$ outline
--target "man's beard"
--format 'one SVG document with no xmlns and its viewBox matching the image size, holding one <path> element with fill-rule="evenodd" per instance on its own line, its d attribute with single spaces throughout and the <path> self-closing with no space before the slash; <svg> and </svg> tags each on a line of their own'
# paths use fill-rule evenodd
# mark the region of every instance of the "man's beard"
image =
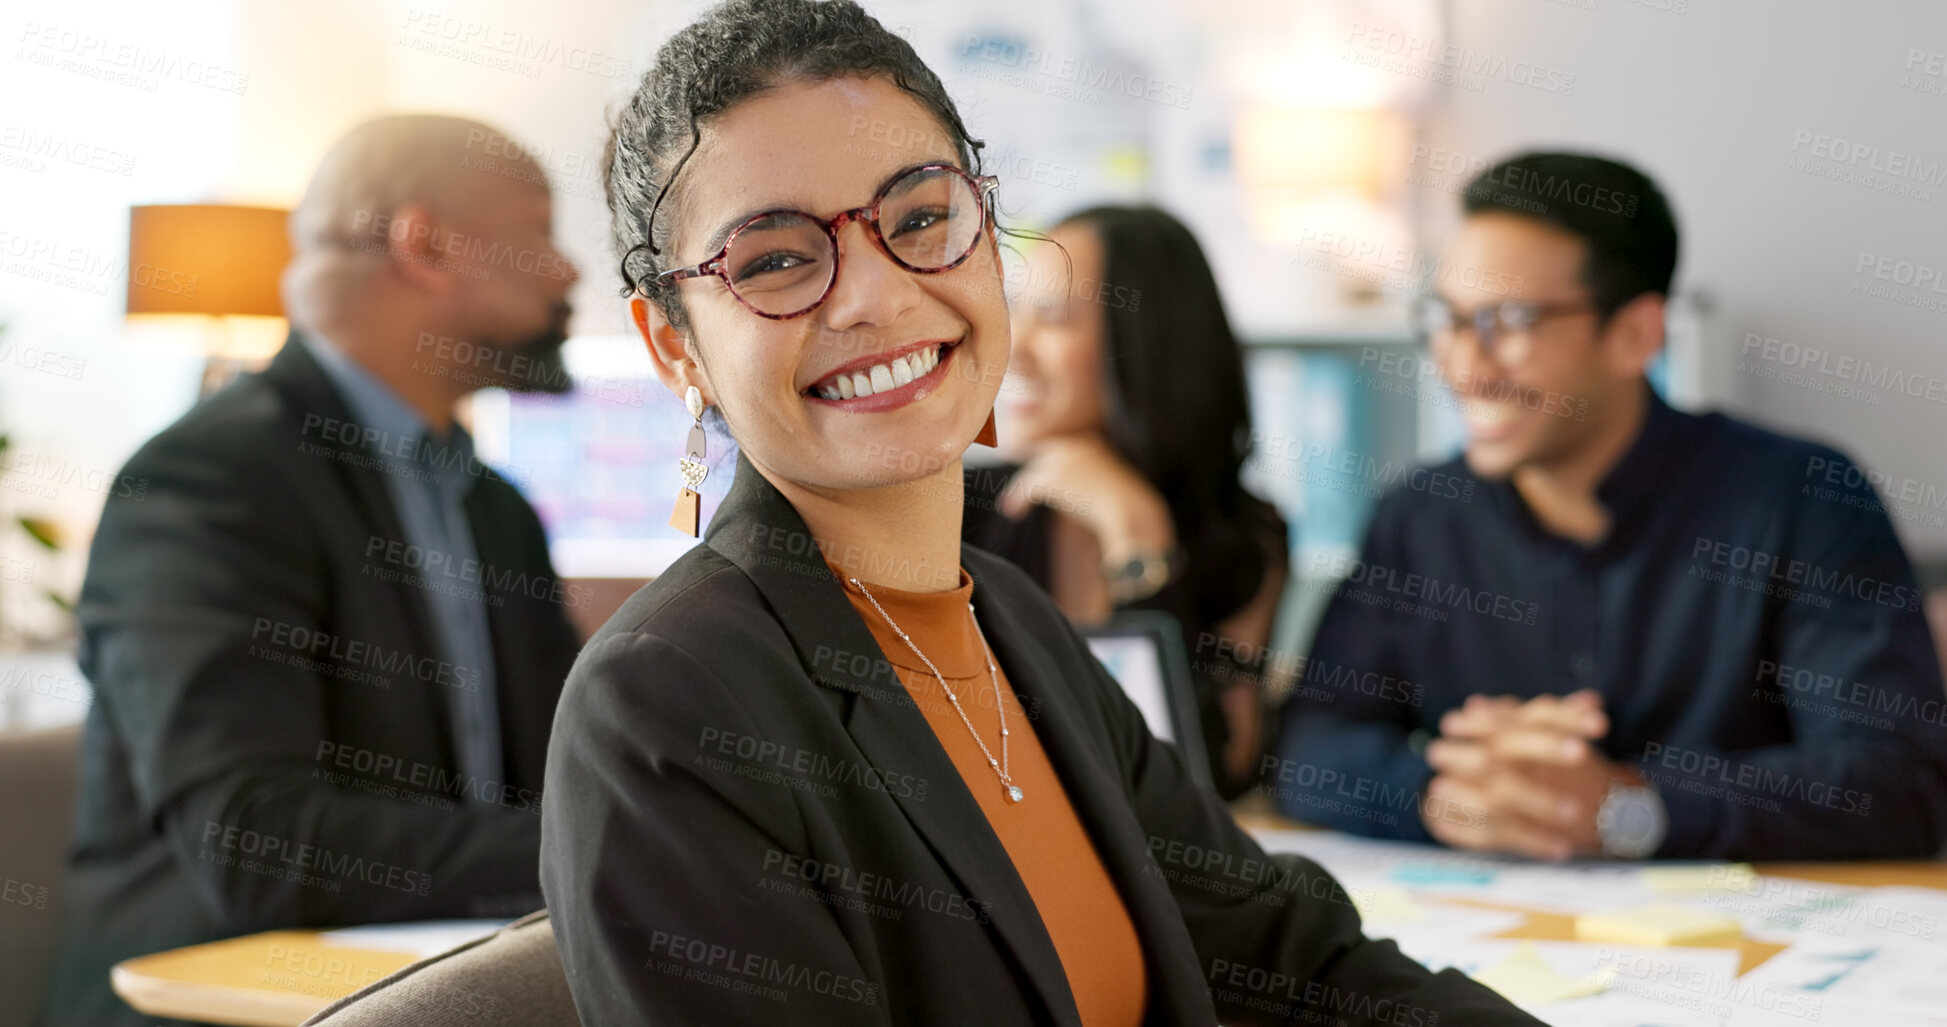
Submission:
<svg viewBox="0 0 1947 1027">
<path fill-rule="evenodd" d="M 482 385 L 515 391 L 557 395 L 572 391 L 574 384 L 565 367 L 562 349 L 568 336 L 567 329 L 571 308 L 565 301 L 556 305 L 545 328 L 524 338 L 508 341 L 482 343 L 482 348 L 494 351 L 494 357 L 483 364 L 481 371 L 488 380 Z"/>
</svg>

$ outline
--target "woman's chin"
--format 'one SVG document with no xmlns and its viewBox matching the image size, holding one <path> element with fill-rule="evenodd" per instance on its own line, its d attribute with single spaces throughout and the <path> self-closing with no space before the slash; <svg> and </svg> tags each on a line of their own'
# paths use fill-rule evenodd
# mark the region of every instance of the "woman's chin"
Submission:
<svg viewBox="0 0 1947 1027">
<path fill-rule="evenodd" d="M 965 450 L 943 426 L 924 430 L 847 432 L 829 439 L 821 448 L 825 457 L 812 461 L 818 466 L 860 483 L 862 487 L 881 487 L 931 476 L 957 464 Z"/>
</svg>

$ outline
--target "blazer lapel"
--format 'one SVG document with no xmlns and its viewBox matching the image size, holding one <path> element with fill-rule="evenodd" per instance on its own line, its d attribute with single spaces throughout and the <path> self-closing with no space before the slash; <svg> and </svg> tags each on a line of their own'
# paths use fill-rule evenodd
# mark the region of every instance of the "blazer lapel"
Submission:
<svg viewBox="0 0 1947 1027">
<path fill-rule="evenodd" d="M 1006 851 L 920 711 L 907 698 L 897 679 L 885 674 L 856 677 L 832 653 L 882 653 L 868 628 L 853 609 L 796 509 L 739 453 L 733 486 L 706 530 L 704 542 L 740 567 L 762 593 L 790 637 L 808 676 L 820 685 L 849 693 L 845 727 L 872 767 L 914 775 L 930 783 L 923 798 L 887 793 L 971 897 L 991 904 L 992 925 L 1038 991 L 1055 1022 L 1068 1027 L 1082 1026 L 1058 953 Z"/>
<path fill-rule="evenodd" d="M 377 456 L 360 442 L 347 443 L 330 432 L 307 433 L 310 426 L 301 422 L 296 443 L 302 458 L 323 462 L 346 486 L 355 516 L 373 538 L 405 540 L 404 530 L 386 487 L 382 472 L 370 468 L 376 465 Z M 327 376 L 294 330 L 269 366 L 262 372 L 263 378 L 286 397 L 293 411 L 305 417 L 312 415 L 349 424 L 353 419 Z M 405 634 L 428 654 L 436 652 L 437 641 L 428 600 L 422 593 L 402 582 L 383 583 L 375 579 L 363 584 L 373 588 L 388 587 L 407 612 L 411 622 Z M 437 750 L 449 765 L 455 759 L 445 686 L 431 685 L 411 690 L 422 700 L 424 714 L 440 725 Z"/>
<path fill-rule="evenodd" d="M 1064 672 L 1065 664 L 1043 646 L 1023 621 L 1020 609 L 997 587 L 985 587 L 979 571 L 983 559 L 1000 559 L 964 545 L 962 564 L 975 579 L 973 596 L 977 614 L 1017 696 L 1040 701 L 1034 729 L 1119 892 L 1143 945 L 1151 992 L 1149 1021 L 1165 1023 L 1212 1022 L 1215 1013 L 1199 971 L 1200 959 L 1164 877 L 1154 871 L 1146 832 L 1136 818 L 1105 739 L 1090 738 L 1076 709 L 1080 680 L 1067 680 L 1087 668 Z"/>
</svg>

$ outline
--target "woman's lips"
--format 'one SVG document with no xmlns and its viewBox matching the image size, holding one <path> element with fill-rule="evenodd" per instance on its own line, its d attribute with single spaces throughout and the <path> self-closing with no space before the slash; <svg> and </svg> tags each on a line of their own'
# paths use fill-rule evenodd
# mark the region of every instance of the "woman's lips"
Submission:
<svg viewBox="0 0 1947 1027">
<path fill-rule="evenodd" d="M 877 376 L 878 381 L 869 381 L 875 390 L 868 396 L 855 396 L 849 399 L 831 399 L 812 391 L 805 394 L 807 402 L 852 413 L 880 412 L 904 406 L 932 394 L 943 381 L 959 347 L 959 342 L 943 344 L 935 363 L 930 369 L 902 384 L 892 382 L 889 370 Z M 882 390 L 878 388 L 880 381 L 893 386 Z"/>
</svg>

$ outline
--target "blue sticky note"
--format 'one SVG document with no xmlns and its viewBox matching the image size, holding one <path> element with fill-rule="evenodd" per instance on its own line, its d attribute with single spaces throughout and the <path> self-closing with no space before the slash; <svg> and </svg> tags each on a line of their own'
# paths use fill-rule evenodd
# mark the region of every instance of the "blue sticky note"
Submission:
<svg viewBox="0 0 1947 1027">
<path fill-rule="evenodd" d="M 1486 885 L 1492 883 L 1497 872 L 1490 868 L 1458 866 L 1445 866 L 1438 864 L 1406 864 L 1395 868 L 1391 876 L 1393 880 L 1402 884 L 1422 886 L 1455 885 Z"/>
</svg>

